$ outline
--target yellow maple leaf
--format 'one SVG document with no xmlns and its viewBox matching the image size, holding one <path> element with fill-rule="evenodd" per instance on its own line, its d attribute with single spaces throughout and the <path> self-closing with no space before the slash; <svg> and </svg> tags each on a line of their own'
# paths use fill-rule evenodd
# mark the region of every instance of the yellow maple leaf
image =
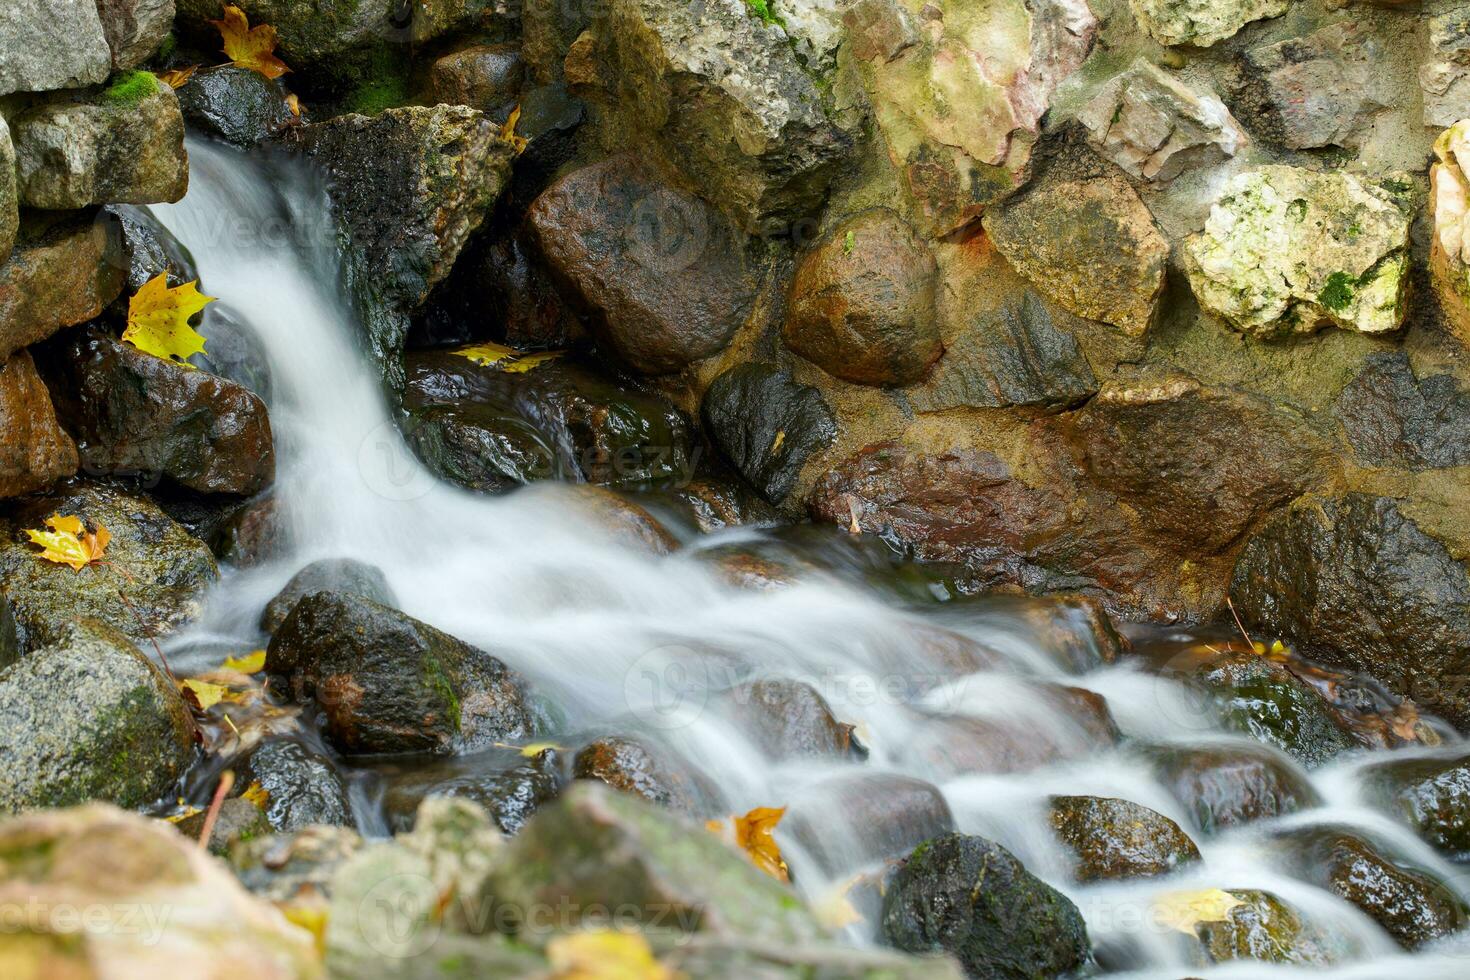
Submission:
<svg viewBox="0 0 1470 980">
<path fill-rule="evenodd" d="M 121 339 L 148 353 L 166 360 L 175 359 L 186 367 L 193 367 L 186 363 L 188 356 L 205 351 L 205 339 L 190 326 L 188 320 L 216 299 L 199 294 L 196 281 L 172 288 L 168 287 L 166 271 L 145 283 L 130 300 L 126 328 Z"/>
<path fill-rule="evenodd" d="M 258 808 L 263 810 L 269 804 L 270 793 L 256 779 L 241 793 L 242 797 L 250 802 Z"/>
<path fill-rule="evenodd" d="M 555 980 L 674 980 L 682 975 L 656 960 L 645 938 L 638 933 L 607 930 L 595 930 L 558 936 L 547 943 L 546 952 Z"/>
<path fill-rule="evenodd" d="M 502 370 L 509 373 L 525 373 L 543 364 L 561 357 L 564 352 L 558 351 L 544 351 L 521 354 L 512 361 L 506 362 L 501 365 Z"/>
<path fill-rule="evenodd" d="M 734 815 L 727 819 L 733 834 L 726 834 L 726 820 L 708 820 L 706 826 L 709 831 L 731 840 L 745 852 L 756 866 L 769 875 L 783 882 L 789 882 L 789 870 L 772 835 L 786 811 L 785 807 L 778 808 L 758 807 L 743 815 Z"/>
<path fill-rule="evenodd" d="M 159 73 L 157 77 L 172 88 L 176 90 L 187 84 L 199 67 L 195 65 L 180 69 L 174 69 Z"/>
<path fill-rule="evenodd" d="M 1208 889 L 1199 891 L 1171 892 L 1156 899 L 1153 906 L 1158 923 L 1192 936 L 1196 934 L 1197 924 L 1227 921 L 1231 910 L 1244 904 L 1240 899 L 1228 892 L 1218 889 Z"/>
<path fill-rule="evenodd" d="M 529 144 L 529 140 L 516 134 L 515 130 L 521 114 L 521 107 L 518 103 L 510 113 L 499 134 L 501 140 L 511 145 L 516 156 L 522 154 Z"/>
<path fill-rule="evenodd" d="M 454 351 L 456 355 L 464 357 L 483 366 L 489 366 L 507 360 L 512 360 L 519 356 L 519 352 L 513 348 L 493 342 L 485 342 L 477 345 L 467 346 Z"/>
<path fill-rule="evenodd" d="M 223 50 L 235 66 L 253 70 L 272 80 L 292 70 L 273 54 L 278 40 L 275 28 L 268 25 L 262 25 L 251 28 L 246 13 L 234 5 L 227 5 L 223 8 L 221 20 L 209 22 L 219 30 L 223 40 Z"/>
<path fill-rule="evenodd" d="M 51 531 L 27 530 L 30 541 L 44 549 L 37 557 L 47 561 L 68 565 L 79 572 L 88 565 L 101 560 L 110 541 L 110 533 L 99 524 L 95 532 L 87 531 L 80 517 L 53 515 L 44 521 Z"/>
<path fill-rule="evenodd" d="M 240 658 L 232 657 L 226 658 L 220 669 L 235 671 L 246 674 L 256 674 L 264 668 L 266 657 L 266 650 L 257 650 Z"/>
<path fill-rule="evenodd" d="M 521 746 L 499 742 L 493 743 L 496 748 L 515 749 L 521 755 L 528 758 L 534 758 L 547 750 L 564 751 L 564 747 L 558 744 L 549 742 L 534 742 Z"/>
<path fill-rule="evenodd" d="M 180 681 L 180 686 L 187 698 L 191 699 L 200 710 L 206 711 L 229 696 L 230 692 L 229 687 L 193 678 Z"/>
</svg>

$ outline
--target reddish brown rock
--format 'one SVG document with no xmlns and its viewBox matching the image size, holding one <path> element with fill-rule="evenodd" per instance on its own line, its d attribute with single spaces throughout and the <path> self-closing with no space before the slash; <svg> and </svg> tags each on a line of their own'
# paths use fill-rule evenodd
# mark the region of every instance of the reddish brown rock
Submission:
<svg viewBox="0 0 1470 980">
<path fill-rule="evenodd" d="M 37 373 L 31 355 L 22 349 L 0 365 L 0 497 L 16 496 L 44 488 L 56 480 L 74 474 L 78 465 L 76 446 L 58 424 L 47 389 Z"/>
<path fill-rule="evenodd" d="M 113 218 L 80 214 L 29 216 L 23 223 L 13 252 L 0 269 L 0 358 L 49 337 L 59 329 L 94 318 L 122 292 L 127 267 L 121 253 L 121 232 Z"/>
</svg>

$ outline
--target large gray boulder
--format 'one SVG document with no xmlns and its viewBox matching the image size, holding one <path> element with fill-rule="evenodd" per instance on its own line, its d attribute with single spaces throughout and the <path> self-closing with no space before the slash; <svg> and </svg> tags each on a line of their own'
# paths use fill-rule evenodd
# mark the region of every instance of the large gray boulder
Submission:
<svg viewBox="0 0 1470 980">
<path fill-rule="evenodd" d="M 96 84 L 105 80 L 112 69 L 112 55 L 97 4 L 85 0 L 8 0 L 0 9 L 0 97 L 15 92 L 38 92 Z"/>
<path fill-rule="evenodd" d="M 112 56 L 112 66 L 116 71 L 134 68 L 146 61 L 159 47 L 172 29 L 175 15 L 175 0 L 96 0 L 104 31 Z"/>
</svg>

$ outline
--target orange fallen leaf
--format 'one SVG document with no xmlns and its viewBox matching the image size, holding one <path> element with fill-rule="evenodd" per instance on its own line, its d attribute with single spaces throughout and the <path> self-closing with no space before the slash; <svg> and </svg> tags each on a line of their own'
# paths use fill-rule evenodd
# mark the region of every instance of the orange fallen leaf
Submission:
<svg viewBox="0 0 1470 980">
<path fill-rule="evenodd" d="M 195 65 L 180 69 L 174 69 L 159 73 L 157 77 L 172 88 L 176 90 L 187 84 L 199 67 Z"/>
<path fill-rule="evenodd" d="M 521 114 L 521 107 L 518 103 L 510 113 L 499 134 L 502 141 L 511 145 L 517 157 L 524 152 L 529 144 L 529 140 L 516 134 L 515 130 Z"/>
<path fill-rule="evenodd" d="M 285 101 L 294 118 L 300 119 L 302 111 L 299 98 L 296 94 L 292 93 L 287 95 Z"/>
<path fill-rule="evenodd" d="M 43 548 L 38 557 L 47 561 L 68 565 L 78 572 L 88 565 L 101 560 L 110 541 L 110 533 L 99 524 L 95 532 L 87 530 L 79 517 L 54 515 L 44 521 L 51 531 L 26 530 L 31 542 Z"/>
<path fill-rule="evenodd" d="M 246 14 L 239 7 L 228 5 L 223 8 L 222 19 L 210 22 L 219 30 L 223 40 L 223 50 L 235 66 L 253 70 L 272 80 L 292 70 L 273 54 L 278 40 L 275 28 L 268 25 L 261 25 L 251 28 Z"/>
<path fill-rule="evenodd" d="M 167 284 L 166 271 L 144 284 L 130 300 L 126 326 L 121 339 L 145 352 L 166 360 L 174 359 L 183 366 L 193 368 L 186 363 L 188 356 L 205 351 L 205 340 L 189 323 L 190 318 L 205 308 L 215 298 L 202 295 L 197 288 L 197 281 L 171 288 Z"/>
<path fill-rule="evenodd" d="M 789 870 L 772 835 L 786 811 L 785 807 L 778 808 L 758 807 L 743 815 L 736 815 L 728 818 L 733 834 L 733 840 L 750 858 L 755 865 L 769 875 L 783 882 L 789 882 Z M 725 820 L 709 820 L 706 825 L 707 829 L 728 839 Z"/>
</svg>

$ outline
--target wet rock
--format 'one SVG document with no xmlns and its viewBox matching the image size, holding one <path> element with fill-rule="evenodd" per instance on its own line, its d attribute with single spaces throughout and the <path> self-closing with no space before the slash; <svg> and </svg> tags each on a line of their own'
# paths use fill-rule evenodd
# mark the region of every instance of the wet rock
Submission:
<svg viewBox="0 0 1470 980">
<path fill-rule="evenodd" d="M 1017 618 L 1028 636 L 1033 637 L 1036 644 L 1049 651 L 1065 670 L 1075 673 L 1086 673 L 1116 662 L 1129 647 L 1128 641 L 1118 633 L 1102 602 L 1095 597 L 1079 595 L 1057 595 L 1038 600 L 1026 599 L 1018 601 Z M 1068 698 L 1068 703 L 1084 704 L 1087 712 L 1101 718 L 1109 715 L 1105 700 L 1080 688 L 1060 688 L 1059 690 L 1078 693 L 1075 699 Z M 1105 725 L 1100 722 L 1095 726 L 1098 731 L 1113 726 L 1110 717 Z M 1004 600 L 994 597 L 997 604 Z"/>
<path fill-rule="evenodd" d="M 679 541 L 646 508 L 607 488 L 588 484 L 582 484 L 569 488 L 573 505 L 580 509 L 585 517 L 626 546 L 651 555 L 667 555 L 679 548 Z"/>
<path fill-rule="evenodd" d="M 430 69 L 429 90 L 433 100 L 453 105 L 465 105 L 487 112 L 493 112 L 516 100 L 525 73 L 518 44 L 487 45 L 477 44 L 456 50 L 437 59 Z"/>
<path fill-rule="evenodd" d="M 0 589 L 13 614 L 14 648 L 24 651 L 61 641 L 69 624 L 82 619 L 96 619 L 117 628 L 138 643 L 162 636 L 198 614 L 204 591 L 218 578 L 215 561 L 204 543 L 192 537 L 152 502 L 104 485 L 72 483 L 22 501 L 10 509 L 0 542 Z M 71 568 L 40 560 L 22 530 L 44 527 L 45 518 L 56 514 L 80 517 L 89 527 L 104 527 L 112 534 L 104 563 L 95 564 L 80 575 Z"/>
<path fill-rule="evenodd" d="M 433 286 L 445 278 L 472 232 L 477 229 L 508 181 L 513 149 L 499 137 L 499 126 L 477 110 L 454 106 L 392 108 L 375 116 L 347 115 L 301 129 L 306 152 L 325 168 L 334 186 L 333 204 L 347 254 L 346 282 L 363 317 L 370 351 L 379 360 L 390 388 L 401 387 L 402 370 L 399 358 L 408 326 L 408 314 L 423 304 Z"/>
<path fill-rule="evenodd" d="M 997 249 L 1036 289 L 1075 315 L 1111 324 L 1129 336 L 1143 336 L 1152 321 L 1163 286 L 1169 246 L 1145 204 L 1122 176 L 1109 175 L 1085 180 L 1047 182 L 985 213 L 984 228 Z"/>
<path fill-rule="evenodd" d="M 1426 126 L 1451 126 L 1464 117 L 1470 94 L 1470 10 L 1462 6 L 1456 6 L 1428 18 L 1429 59 L 1420 67 L 1418 75 L 1423 101 L 1423 121 Z"/>
<path fill-rule="evenodd" d="M 691 813 L 696 810 L 696 791 L 689 776 L 678 761 L 643 740 L 627 736 L 614 735 L 596 739 L 579 750 L 573 760 L 573 776 L 577 779 L 599 781 L 621 792 L 634 794 L 656 804 Z"/>
<path fill-rule="evenodd" d="M 1313 332 L 1325 323 L 1369 334 L 1397 331 L 1404 319 L 1409 218 L 1407 208 L 1387 190 L 1345 173 L 1315 173 L 1297 168 L 1273 165 L 1237 175 L 1227 182 L 1213 206 L 1203 231 L 1191 236 L 1184 245 L 1184 264 L 1199 305 L 1246 333 L 1263 336 Z"/>
<path fill-rule="evenodd" d="M 559 475 L 553 446 L 511 408 L 480 402 L 433 405 L 411 411 L 408 427 L 410 445 L 419 459 L 439 477 L 468 490 L 484 493 L 499 493 L 527 483 L 555 478 Z"/>
<path fill-rule="evenodd" d="M 1057 685 L 1037 685 L 1030 695 L 1016 692 L 1017 702 L 991 716 L 979 717 L 960 714 L 935 715 L 926 719 L 923 731 L 903 748 L 905 757 L 922 763 L 938 777 L 1028 772 L 1060 761 L 1082 758 L 1118 742 L 1121 736 L 1104 697 L 1084 689 Z"/>
<path fill-rule="evenodd" d="M 298 72 L 312 71 L 328 79 L 338 76 L 354 77 L 351 69 L 359 66 L 364 56 L 392 41 L 407 40 L 402 22 L 395 24 L 393 0 L 321 0 L 305 7 L 296 0 L 240 0 L 235 5 L 243 9 L 252 25 L 267 24 L 275 27 L 278 39 L 277 55 Z M 210 22 L 221 17 L 218 0 L 176 0 L 178 25 L 182 31 L 197 38 L 216 42 L 219 34 Z"/>
<path fill-rule="evenodd" d="M 519 6 L 506 0 L 421 0 L 412 10 L 411 37 L 415 44 L 422 44 L 447 35 L 478 32 L 499 33 L 513 26 L 519 17 Z"/>
<path fill-rule="evenodd" d="M 116 70 L 132 69 L 147 61 L 159 48 L 172 29 L 175 12 L 175 0 L 98 0 L 98 8 L 104 33 L 112 54 L 112 67 Z"/>
<path fill-rule="evenodd" d="M 1246 24 L 1259 19 L 1279 16 L 1287 10 L 1288 0 L 1192 0 L 1182 3 L 1171 0 L 1130 0 L 1130 7 L 1141 26 L 1159 43 L 1167 45 L 1191 45 L 1197 47 L 1209 47 L 1236 34 Z"/>
<path fill-rule="evenodd" d="M 21 495 L 47 487 L 59 479 L 74 475 L 78 465 L 77 447 L 57 421 L 48 390 L 38 374 L 29 351 L 21 350 L 0 364 L 0 498 Z"/>
<path fill-rule="evenodd" d="M 1076 0 L 1046 0 L 1028 5 L 1018 0 L 1001 0 L 977 14 L 962 0 L 928 4 L 912 0 L 864 0 L 845 11 L 844 18 L 879 130 L 913 201 L 916 229 L 926 238 L 940 238 L 971 223 L 990 204 L 1023 184 L 1040 121 L 1058 85 L 1081 65 L 1091 47 L 1098 24 L 1087 4 Z"/>
<path fill-rule="evenodd" d="M 321 592 L 348 593 L 366 598 L 386 606 L 397 606 L 397 599 L 383 572 L 378 566 L 350 558 L 320 560 L 310 563 L 295 574 L 263 610 L 260 622 L 261 629 L 267 633 L 274 633 L 302 598 Z"/>
<path fill-rule="evenodd" d="M 907 384 L 920 380 L 943 352 L 936 315 L 937 266 L 931 252 L 896 213 L 882 208 L 866 211 L 840 222 L 801 259 L 792 282 L 782 334 L 787 346 L 834 376 L 854 383 L 886 386 Z"/>
<path fill-rule="evenodd" d="M 121 231 L 122 245 L 121 251 L 126 267 L 126 294 L 131 295 L 160 274 L 167 274 L 170 288 L 199 280 L 194 258 L 187 248 L 145 208 L 125 204 L 106 207 L 104 212 L 114 217 Z M 125 316 L 125 304 L 120 296 L 115 308 Z"/>
<path fill-rule="evenodd" d="M 166 824 L 99 803 L 65 810 L 34 812 L 0 823 L 0 901 L 10 908 L 85 909 L 86 929 L 76 929 L 76 920 L 44 914 L 30 915 L 0 936 L 0 957 L 15 976 L 84 977 L 97 975 L 99 962 L 116 975 L 148 975 L 159 970 L 160 957 L 187 975 L 205 976 L 226 964 L 243 975 L 296 980 L 319 980 L 324 974 L 309 932 L 288 923 L 274 907 L 248 894 L 220 863 Z"/>
<path fill-rule="evenodd" d="M 62 423 L 75 435 L 82 461 L 91 473 L 161 475 L 202 493 L 254 494 L 275 479 L 275 454 L 269 419 L 264 403 L 246 389 L 222 378 L 147 354 L 117 340 L 100 329 L 76 332 L 47 347 L 42 361 Z"/>
<path fill-rule="evenodd" d="M 89 215 L 32 215 L 22 224 L 10 259 L 0 266 L 0 356 L 7 357 L 19 349 L 48 338 L 60 328 L 81 323 L 99 315 L 121 292 L 125 281 L 120 230 L 115 220 Z"/>
<path fill-rule="evenodd" d="M 350 826 L 353 822 L 352 810 L 343 781 L 328 759 L 294 739 L 278 739 L 264 742 L 252 752 L 242 771 L 240 781 L 245 787 L 257 784 L 268 794 L 264 807 L 264 814 L 271 828 L 278 832 L 289 833 L 317 824 Z"/>
<path fill-rule="evenodd" d="M 664 493 L 663 499 L 676 509 L 677 516 L 692 524 L 693 530 L 706 534 L 719 529 L 749 525 L 770 525 L 780 522 L 780 516 L 769 504 L 732 478 L 699 476 L 682 486 L 672 488 Z"/>
<path fill-rule="evenodd" d="M 213 854 L 224 857 L 234 842 L 271 834 L 272 828 L 261 808 L 241 795 L 222 800 L 205 846 Z M 200 810 L 173 822 L 179 833 L 187 840 L 199 842 L 211 811 Z"/>
<path fill-rule="evenodd" d="M 281 557 L 287 552 L 286 530 L 282 521 L 280 504 L 272 492 L 268 491 L 232 509 L 210 537 L 210 545 L 221 561 L 225 561 L 238 568 L 250 568 Z"/>
<path fill-rule="evenodd" d="M 1257 820 L 1281 816 L 1317 805 L 1320 801 L 1308 780 L 1270 749 L 1223 744 L 1219 745 L 1155 745 L 1142 749 L 1145 760 L 1151 765 L 1159 781 L 1192 817 L 1197 829 L 1208 835 Z"/>
<path fill-rule="evenodd" d="M 411 828 L 415 813 L 423 801 L 431 797 L 446 797 L 468 800 L 484 808 L 500 831 L 507 835 L 516 834 L 538 809 L 558 795 L 561 783 L 553 760 L 546 759 L 546 755 L 556 756 L 555 750 L 520 764 L 487 772 L 473 771 L 472 756 L 456 759 L 453 773 L 442 772 L 439 767 L 417 765 L 409 778 L 396 780 L 387 792 L 384 803 L 391 824 L 398 833 Z"/>
<path fill-rule="evenodd" d="M 530 736 L 535 726 L 521 680 L 496 658 L 393 609 L 353 594 L 325 592 L 303 598 L 276 632 L 268 648 L 267 672 L 289 676 L 297 700 L 313 700 L 325 713 L 327 735 L 338 749 L 348 753 L 411 751 L 446 752 Z"/>
<path fill-rule="evenodd" d="M 1430 168 L 1430 211 L 1433 217 L 1433 233 L 1430 262 L 1433 281 L 1451 329 L 1462 343 L 1470 339 L 1470 223 L 1467 219 L 1467 203 L 1470 199 L 1470 179 L 1465 174 L 1464 163 L 1470 156 L 1470 119 L 1452 126 L 1440 135 L 1434 145 L 1436 161 Z"/>
<path fill-rule="evenodd" d="M 184 119 L 194 129 L 242 147 L 252 146 L 279 134 L 296 120 L 287 103 L 285 86 L 278 80 L 270 79 L 251 69 L 223 65 L 197 70 L 177 92 Z"/>
<path fill-rule="evenodd" d="M 1006 849 L 981 837 L 950 834 L 920 844 L 900 867 L 885 893 L 882 915 L 884 941 L 907 952 L 947 951 L 955 955 L 970 977 L 1037 977 L 1065 975 L 1083 967 L 1091 955 L 1083 916 L 1069 899 L 1034 876 Z"/>
<path fill-rule="evenodd" d="M 1303 920 L 1297 911 L 1271 893 L 1255 890 L 1233 889 L 1226 893 L 1238 902 L 1218 919 L 1198 921 L 1193 924 L 1194 937 L 1199 943 L 1193 954 L 1201 965 L 1249 960 L 1322 968 L 1331 965 L 1336 958 L 1334 946 L 1323 933 Z"/>
<path fill-rule="evenodd" d="M 1200 93 L 1143 58 L 1137 58 L 1131 66 L 1104 85 L 1078 115 L 1098 152 L 1134 177 L 1164 183 L 1186 171 L 1208 168 L 1236 155 L 1248 139 L 1221 100 L 1213 92 Z"/>
<path fill-rule="evenodd" d="M 706 390 L 701 407 L 701 419 L 706 433 L 719 451 L 762 496 L 773 503 L 780 503 L 790 492 L 807 461 L 831 445 L 837 434 L 836 421 L 818 389 L 796 382 L 789 371 L 766 364 L 753 363 L 736 366 L 717 377 Z"/>
<path fill-rule="evenodd" d="M 1248 540 L 1236 563 L 1231 586 L 1233 601 L 1242 616 L 1311 656 L 1372 675 L 1400 694 L 1415 690 L 1415 696 L 1458 725 L 1470 722 L 1470 704 L 1452 680 L 1465 674 L 1467 632 L 1470 628 L 1470 588 L 1464 567 L 1437 538 L 1430 535 L 1391 498 L 1351 493 L 1340 496 L 1307 496 L 1272 517 Z"/>
<path fill-rule="evenodd" d="M 716 0 L 702 5 L 671 4 L 656 0 L 618 0 L 593 6 L 590 23 L 596 85 L 582 85 L 596 106 L 599 128 L 618 144 L 654 148 L 750 233 L 812 213 L 821 205 L 827 187 L 850 144 L 828 118 L 816 82 L 803 70 L 786 38 L 754 17 L 740 0 Z"/>
<path fill-rule="evenodd" d="M 135 809 L 166 795 L 193 760 L 193 730 L 186 707 L 172 683 L 123 634 L 93 619 L 64 627 L 53 644 L 34 650 L 0 673 L 0 758 L 7 775 L 0 788 L 0 812 L 11 813 L 24 808 L 67 806 L 96 799 Z"/>
<path fill-rule="evenodd" d="M 743 252 L 744 240 L 725 218 L 701 200 L 662 183 L 643 160 L 620 155 L 568 174 L 538 197 L 526 217 L 530 238 L 556 275 L 585 306 L 594 335 L 637 372 L 654 375 L 674 372 L 723 349 L 744 319 L 755 293 L 755 274 Z"/>
<path fill-rule="evenodd" d="M 21 0 L 9 6 L 5 19 L 0 22 L 0 97 L 15 92 L 38 92 L 96 84 L 105 80 L 112 69 L 112 56 L 97 5 L 66 0 Z"/>
<path fill-rule="evenodd" d="M 792 834 L 825 874 L 838 878 L 852 873 L 874 861 L 902 857 L 922 841 L 955 830 L 954 817 L 942 792 L 933 784 L 908 776 L 859 770 L 827 778 L 812 786 L 802 787 L 799 797 L 792 800 L 781 831 Z M 831 819 L 835 812 L 849 815 L 840 825 Z"/>
<path fill-rule="evenodd" d="M 735 725 L 743 729 L 771 759 L 778 761 L 804 757 L 839 758 L 861 756 L 862 751 L 855 741 L 852 725 L 838 722 L 826 700 L 813 686 L 805 682 L 776 678 L 742 684 L 723 692 L 720 698 L 721 706 Z"/>
<path fill-rule="evenodd" d="M 907 980 L 958 980 L 965 975 L 950 957 L 932 956 L 910 956 L 875 948 L 859 948 L 843 943 L 820 944 L 808 943 L 796 948 L 775 949 L 756 942 L 731 941 L 716 943 L 695 942 L 677 948 L 664 956 L 662 962 L 688 976 L 696 976 L 706 980 L 745 980 L 750 977 L 789 978 L 838 976 L 855 980 L 886 980 L 897 977 Z"/>
<path fill-rule="evenodd" d="M 1075 877 L 1079 882 L 1161 876 L 1201 859 L 1196 845 L 1174 821 L 1151 809 L 1125 800 L 1085 796 L 1053 796 L 1050 802 L 1049 818 L 1054 832 L 1076 859 Z"/>
<path fill-rule="evenodd" d="M 1463 861 L 1470 857 L 1470 757 L 1402 759 L 1381 763 L 1365 771 L 1363 782 L 1368 793 L 1428 843 L 1454 860 Z"/>
<path fill-rule="evenodd" d="M 14 246 L 19 227 L 19 195 L 15 167 L 15 153 L 8 124 L 0 118 L 0 268 L 4 264 Z"/>
<path fill-rule="evenodd" d="M 67 210 L 112 203 L 148 204 L 180 201 L 188 188 L 188 163 L 183 144 L 184 128 L 177 98 L 171 88 L 147 72 L 138 71 L 121 74 L 112 84 L 94 95 L 70 97 L 31 108 L 14 119 L 13 133 L 22 203 L 31 208 Z"/>
<path fill-rule="evenodd" d="M 295 898 L 330 894 L 333 874 L 350 858 L 361 850 L 364 842 L 355 830 L 337 826 L 315 825 L 288 835 L 267 834 L 238 837 L 230 841 L 225 858 L 240 883 L 252 893 L 275 903 L 288 903 Z"/>
<path fill-rule="evenodd" d="M 1226 652 L 1209 659 L 1195 676 L 1197 681 L 1215 696 L 1225 724 L 1287 753 L 1306 767 L 1317 767 L 1358 746 L 1352 735 L 1315 688 L 1293 675 L 1286 667 L 1253 653 Z"/>
<path fill-rule="evenodd" d="M 1470 912 L 1448 887 L 1427 872 L 1397 858 L 1349 830 L 1328 825 L 1306 827 L 1276 835 L 1276 856 L 1292 868 L 1292 872 L 1357 907 L 1386 930 L 1405 949 L 1413 950 L 1458 931 L 1466 925 Z"/>
<path fill-rule="evenodd" d="M 211 303 L 205 310 L 197 330 L 205 340 L 205 351 L 191 356 L 188 363 L 211 374 L 245 388 L 266 404 L 271 403 L 274 390 L 270 356 L 259 336 L 225 303 Z"/>
<path fill-rule="evenodd" d="M 1253 85 L 1259 88 L 1270 132 L 1291 149 L 1358 145 L 1369 131 L 1373 114 L 1395 103 L 1395 91 L 1382 67 L 1386 55 L 1379 40 L 1354 21 L 1342 21 L 1322 28 L 1305 36 L 1247 50 L 1245 58 Z"/>
<path fill-rule="evenodd" d="M 1453 375 L 1443 374 L 1417 378 L 1404 351 L 1374 353 L 1365 360 L 1363 369 L 1344 389 L 1333 407 L 1359 460 L 1372 466 L 1392 466 L 1415 470 L 1470 465 L 1470 394 Z"/>
</svg>

